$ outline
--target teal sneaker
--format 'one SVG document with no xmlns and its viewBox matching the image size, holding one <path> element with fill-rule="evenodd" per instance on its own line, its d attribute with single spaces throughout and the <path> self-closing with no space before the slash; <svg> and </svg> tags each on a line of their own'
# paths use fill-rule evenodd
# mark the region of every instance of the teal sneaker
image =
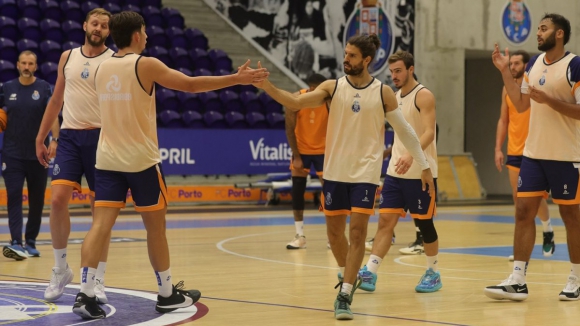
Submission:
<svg viewBox="0 0 580 326">
<path fill-rule="evenodd" d="M 422 277 L 419 283 L 415 288 L 415 292 L 425 293 L 429 293 L 438 291 L 442 286 L 441 278 L 439 272 L 432 271 L 434 269 L 429 268 Z"/>
<path fill-rule="evenodd" d="M 376 288 L 377 274 L 367 270 L 367 266 L 365 265 L 360 269 L 359 273 L 359 277 L 361 281 L 360 289 L 370 292 L 374 292 Z"/>
<path fill-rule="evenodd" d="M 339 292 L 336 299 L 334 303 L 334 315 L 337 320 L 353 320 L 353 314 L 350 308 L 351 300 L 350 296 L 345 293 Z"/>
<path fill-rule="evenodd" d="M 338 271 L 337 276 L 339 283 L 342 283 L 344 278 L 341 272 L 339 272 Z"/>
</svg>

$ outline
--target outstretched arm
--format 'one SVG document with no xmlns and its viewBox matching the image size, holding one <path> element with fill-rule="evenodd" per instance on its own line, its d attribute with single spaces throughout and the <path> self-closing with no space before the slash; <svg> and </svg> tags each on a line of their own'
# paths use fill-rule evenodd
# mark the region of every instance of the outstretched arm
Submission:
<svg viewBox="0 0 580 326">
<path fill-rule="evenodd" d="M 314 107 L 320 106 L 330 99 L 336 80 L 327 80 L 320 84 L 315 90 L 301 94 L 293 94 L 284 90 L 279 89 L 268 80 L 266 80 L 259 84 L 255 84 L 256 86 L 261 88 L 276 101 L 291 110 L 297 111 L 303 108 Z"/>
</svg>

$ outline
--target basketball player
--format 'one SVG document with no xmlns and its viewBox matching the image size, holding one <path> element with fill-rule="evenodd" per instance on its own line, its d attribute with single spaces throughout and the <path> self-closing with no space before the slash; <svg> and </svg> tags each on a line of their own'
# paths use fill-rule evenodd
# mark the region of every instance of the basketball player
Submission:
<svg viewBox="0 0 580 326">
<path fill-rule="evenodd" d="M 436 197 L 422 191 L 421 168 L 413 159 L 401 142 L 399 135 L 395 133 L 391 156 L 380 198 L 380 214 L 377 233 L 374 238 L 371 254 L 366 265 L 358 272 L 362 280 L 361 289 L 370 292 L 375 291 L 377 278 L 377 271 L 384 257 L 388 252 L 390 248 L 394 230 L 400 217 L 406 217 L 406 207 L 415 221 L 423 237 L 423 244 L 427 260 L 427 269 L 415 288 L 415 292 L 434 292 L 439 290 L 442 286 L 438 265 L 438 236 L 433 221 L 435 213 Z M 434 177 L 437 178 L 437 154 L 435 140 L 436 121 L 435 100 L 433 94 L 413 77 L 414 67 L 414 57 L 407 51 L 398 51 L 388 58 L 389 67 L 394 83 L 398 90 L 395 95 L 405 119 L 413 128 L 419 138 L 421 147 L 424 152 Z M 434 184 L 436 194 L 436 178 Z"/>
<path fill-rule="evenodd" d="M 292 179 L 292 202 L 296 233 L 295 238 L 286 245 L 286 249 L 306 249 L 306 240 L 303 227 L 304 226 L 303 217 L 305 203 L 304 196 L 307 183 L 307 177 L 312 166 L 322 183 L 322 179 L 324 159 L 324 154 L 328 116 L 328 108 L 326 103 L 319 106 L 298 111 L 286 110 L 285 118 L 286 132 L 288 143 L 293 153 L 292 161 L 290 166 Z M 327 79 L 319 74 L 313 74 L 306 79 L 310 89 L 302 89 L 298 94 L 315 90 L 318 85 Z"/>
<path fill-rule="evenodd" d="M 51 125 L 57 118 L 60 110 L 63 109 L 63 122 L 58 140 L 57 155 L 55 159 L 51 187 L 52 197 L 51 201 L 50 228 L 55 261 L 50 282 L 44 294 L 45 300 L 52 302 L 61 297 L 65 286 L 73 280 L 73 273 L 67 263 L 67 244 L 70 233 L 70 217 L 68 206 L 73 191 L 81 192 L 81 179 L 84 173 L 90 192 L 91 210 L 94 206 L 94 171 L 96 147 L 101 125 L 99 109 L 93 81 L 95 71 L 101 62 L 110 57 L 114 52 L 104 45 L 109 33 L 108 25 L 111 14 L 102 8 L 97 8 L 89 12 L 83 25 L 86 34 L 85 45 L 63 52 L 58 65 L 58 74 L 53 95 L 46 109 L 36 140 L 36 155 L 41 164 L 48 168 L 49 160 L 46 147 L 43 142 L 47 135 Z M 100 304 L 108 302 L 104 289 L 104 279 L 110 235 L 105 235 L 106 239 L 96 278 L 95 289 Z"/>
<path fill-rule="evenodd" d="M 500 173 L 504 164 L 504 156 L 502 150 L 506 135 L 508 135 L 508 141 L 507 150 L 508 158 L 506 164 L 508 169 L 509 177 L 514 203 L 517 201 L 517 189 L 518 177 L 523 155 L 525 141 L 528 133 L 530 110 L 519 113 L 508 96 L 504 87 L 502 91 L 502 100 L 500 117 L 498 121 L 496 136 L 495 157 L 495 164 Z M 543 226 L 543 255 L 547 257 L 552 256 L 555 250 L 554 234 L 550 219 L 548 206 L 545 198 L 543 198 L 540 203 L 538 214 Z M 522 84 L 523 77 L 526 64 L 530 61 L 530 56 L 525 50 L 519 50 L 511 54 L 509 63 L 512 76 L 518 85 Z M 510 255 L 508 260 L 513 261 L 513 255 Z"/>
<path fill-rule="evenodd" d="M 534 219 L 542 199 L 551 190 L 553 200 L 559 207 L 560 214 L 565 225 L 570 259 L 572 266 L 566 285 L 559 295 L 560 300 L 578 300 L 580 293 L 580 191 L 578 191 L 580 152 L 580 58 L 564 49 L 564 45 L 569 42 L 571 30 L 570 22 L 560 14 L 550 13 L 541 18 L 537 32 L 538 48 L 543 53 L 532 58 L 528 64 L 521 87 L 514 80 L 509 68 L 509 53 L 507 48 L 503 56 L 496 44 L 492 57 L 493 63 L 501 73 L 507 94 L 518 111 L 522 112 L 530 108 L 530 123 L 519 176 L 515 220 L 513 273 L 499 285 L 486 287 L 483 292 L 489 297 L 495 299 L 525 300 L 529 294 L 525 277 L 527 267 L 535 241 L 535 226 Z"/>
<path fill-rule="evenodd" d="M 94 290 L 95 272 L 109 235 L 121 208 L 125 205 L 127 191 L 131 190 L 136 210 L 141 214 L 147 233 L 147 244 L 151 264 L 154 269 L 159 289 L 156 307 L 157 312 L 164 313 L 193 305 L 202 295 L 196 290 L 183 290 L 183 281 L 173 286 L 171 281 L 170 258 L 165 228 L 167 204 L 166 187 L 161 169 L 157 135 L 155 97 L 155 83 L 171 89 L 193 92 L 204 92 L 223 88 L 238 84 L 248 84 L 262 81 L 268 74 L 265 69 L 247 70 L 249 59 L 237 74 L 225 76 L 189 77 L 180 72 L 169 68 L 156 58 L 143 57 L 139 55 L 145 48 L 147 38 L 144 19 L 137 12 L 125 11 L 112 16 L 110 22 L 111 33 L 119 52 L 101 64 L 95 74 L 95 86 L 101 114 L 102 127 L 96 152 L 95 191 L 95 206 L 94 221 L 83 242 L 81 254 L 81 286 L 73 307 L 73 312 L 85 319 L 98 319 L 107 316 L 97 303 Z"/>
<path fill-rule="evenodd" d="M 334 303 L 335 318 L 341 320 L 354 318 L 350 308 L 354 292 L 358 286 L 357 276 L 365 251 L 365 240 L 369 216 L 374 213 L 375 195 L 379 184 L 383 157 L 385 126 L 385 116 L 422 171 L 423 190 L 427 190 L 434 198 L 434 187 L 432 174 L 415 132 L 405 120 L 400 110 L 392 89 L 370 75 L 368 68 L 380 46 L 377 34 L 357 36 L 350 38 L 345 48 L 343 65 L 346 76 L 336 80 L 328 80 L 319 85 L 314 91 L 296 95 L 279 89 L 267 80 L 255 85 L 263 89 L 278 102 L 291 109 L 314 107 L 331 100 L 325 151 L 323 194 L 328 236 L 333 254 L 340 268 L 339 279 L 340 291 Z M 346 216 L 350 214 L 349 239 L 345 237 Z"/>
</svg>

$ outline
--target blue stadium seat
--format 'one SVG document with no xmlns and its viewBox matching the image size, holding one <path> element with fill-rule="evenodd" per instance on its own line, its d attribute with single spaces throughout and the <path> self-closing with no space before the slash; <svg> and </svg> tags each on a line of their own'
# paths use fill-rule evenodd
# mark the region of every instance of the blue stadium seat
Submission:
<svg viewBox="0 0 580 326">
<path fill-rule="evenodd" d="M 213 66 L 211 60 L 206 51 L 200 48 L 195 48 L 191 50 L 190 49 L 189 53 L 193 63 L 194 68 L 197 69 L 203 68 L 211 71 L 213 70 Z"/>
<path fill-rule="evenodd" d="M 192 49 L 195 48 L 203 49 L 203 50 L 207 51 L 208 47 L 208 40 L 206 36 L 204 35 L 202 31 L 196 28 L 187 28 L 184 32 L 186 38 L 187 38 Z"/>
<path fill-rule="evenodd" d="M 14 19 L 4 16 L 0 16 L 0 37 L 2 37 L 10 39 L 16 42 L 19 38 L 19 31 L 16 25 L 16 23 Z"/>
<path fill-rule="evenodd" d="M 193 65 L 188 53 L 185 49 L 177 47 L 175 47 L 170 49 L 169 54 L 176 68 L 185 68 L 190 69 Z"/>
<path fill-rule="evenodd" d="M 148 44 L 151 46 L 157 46 L 165 48 L 167 48 L 169 43 L 169 39 L 167 34 L 166 34 L 164 29 L 158 26 L 151 25 L 153 26 L 148 26 L 146 27 L 146 31 L 148 38 Z"/>
<path fill-rule="evenodd" d="M 160 122 L 162 126 L 170 128 L 176 128 L 183 127 L 183 123 L 182 121 L 181 114 L 178 112 L 171 110 L 164 110 L 158 113 L 159 121 Z"/>
<path fill-rule="evenodd" d="M 104 9 L 114 14 L 121 12 L 121 8 L 118 4 L 110 2 L 108 2 L 103 5 L 103 9 Z"/>
<path fill-rule="evenodd" d="M 257 94 L 253 92 L 248 91 L 244 91 L 240 93 L 240 99 L 245 108 L 246 112 L 255 112 L 262 113 L 263 115 L 264 111 L 265 113 L 262 102 L 259 99 Z"/>
<path fill-rule="evenodd" d="M 62 20 L 67 20 L 77 22 L 84 22 L 86 16 L 81 9 L 79 3 L 69 0 L 59 1 L 62 14 L 65 18 Z"/>
<path fill-rule="evenodd" d="M 60 23 L 52 19 L 45 19 L 40 22 L 40 29 L 44 38 L 42 39 L 54 41 L 60 44 L 64 41 L 64 36 L 61 27 Z"/>
<path fill-rule="evenodd" d="M 222 107 L 224 108 L 225 112 L 233 111 L 238 112 L 242 112 L 244 111 L 244 107 L 240 99 L 239 98 L 238 94 L 230 90 L 224 90 L 220 92 L 220 99 L 222 103 Z"/>
<path fill-rule="evenodd" d="M 195 69 L 193 73 L 195 77 L 196 76 L 211 76 L 213 75 L 211 71 L 208 70 L 203 68 L 198 68 L 200 69 Z"/>
<path fill-rule="evenodd" d="M 173 67 L 173 62 L 167 50 L 163 47 L 158 46 L 154 46 L 147 49 L 148 51 L 149 56 L 154 57 L 158 59 L 170 67 Z"/>
<path fill-rule="evenodd" d="M 4 83 L 19 77 L 19 74 L 14 63 L 2 60 L 0 60 L 0 82 Z"/>
<path fill-rule="evenodd" d="M 204 112 L 204 106 L 202 102 L 197 93 L 182 92 L 178 92 L 177 96 L 180 101 L 183 111 L 191 111 Z"/>
<path fill-rule="evenodd" d="M 177 70 L 190 77 L 194 76 L 192 71 L 189 69 L 182 67 L 178 68 L 177 69 Z"/>
<path fill-rule="evenodd" d="M 232 71 L 233 69 L 232 65 L 232 61 L 229 57 L 223 50 L 217 49 L 210 49 L 212 50 L 208 51 L 208 55 L 212 61 L 213 66 L 215 70 L 220 70 L 222 69 Z"/>
<path fill-rule="evenodd" d="M 219 112 L 215 111 L 206 111 L 203 115 L 204 120 L 205 124 L 208 128 L 226 128 L 226 123 L 223 114 Z"/>
<path fill-rule="evenodd" d="M 71 49 L 80 47 L 81 45 L 81 44 L 74 42 L 70 41 L 66 41 L 68 42 L 63 43 L 62 48 L 63 52 Z"/>
<path fill-rule="evenodd" d="M 251 85 L 240 85 L 240 93 L 247 91 L 255 93 L 257 92 L 257 88 L 255 86 Z"/>
<path fill-rule="evenodd" d="M 190 49 L 191 47 L 187 39 L 184 34 L 183 29 L 176 27 L 170 27 L 166 29 L 166 33 L 168 34 L 170 41 L 171 46 L 174 47 L 178 47 L 186 49 Z"/>
<path fill-rule="evenodd" d="M 123 9 L 121 10 L 126 11 L 133 11 L 138 13 L 141 14 L 141 8 L 138 6 L 131 4 L 127 4 L 121 8 Z"/>
<path fill-rule="evenodd" d="M 213 91 L 211 91 L 207 92 L 199 93 L 199 98 L 204 106 L 204 110 L 205 112 L 210 111 L 223 112 L 222 104 L 217 93 Z"/>
<path fill-rule="evenodd" d="M 243 114 L 239 112 L 234 111 L 230 111 L 225 113 L 224 118 L 228 127 L 234 129 L 246 129 L 248 128 L 248 124 Z"/>
<path fill-rule="evenodd" d="M 19 9 L 15 0 L 0 0 L 0 15 L 6 17 L 11 18 L 16 20 L 16 19 L 20 18 L 20 16 Z"/>
<path fill-rule="evenodd" d="M 186 127 L 190 128 L 197 129 L 205 128 L 205 124 L 201 113 L 193 110 L 183 111 L 182 116 L 183 123 Z"/>
<path fill-rule="evenodd" d="M 271 113 L 267 113 L 266 118 L 271 128 L 276 129 L 285 129 L 285 119 L 284 114 L 273 112 L 269 112 Z"/>
<path fill-rule="evenodd" d="M 183 29 L 184 27 L 184 19 L 183 17 L 177 9 L 171 8 L 166 8 L 168 7 L 161 9 L 161 13 L 165 20 L 165 26 L 170 27 L 174 26 Z"/>
<path fill-rule="evenodd" d="M 81 3 L 81 8 L 84 13 L 87 13 L 94 9 L 99 8 L 100 6 L 98 3 L 90 1 L 85 2 Z M 86 15 L 85 18 L 86 20 Z"/>
<path fill-rule="evenodd" d="M 269 96 L 266 92 L 262 92 L 259 96 L 259 97 L 263 104 L 266 113 L 276 112 L 277 113 L 282 113 L 283 109 L 282 105 L 277 102 Z"/>
<path fill-rule="evenodd" d="M 160 0 L 141 0 L 142 4 L 142 6 L 151 6 L 159 8 L 161 8 L 162 4 L 162 1 Z"/>
<path fill-rule="evenodd" d="M 146 23 L 146 26 L 164 26 L 165 22 L 160 10 L 158 7 L 148 6 L 147 6 L 142 9 L 142 14 Z"/>
<path fill-rule="evenodd" d="M 37 21 L 30 18 L 25 18 L 18 19 L 17 25 L 20 33 L 20 37 L 27 39 L 32 40 L 38 43 L 42 40 L 42 35 Z"/>
<path fill-rule="evenodd" d="M 16 45 L 11 39 L 0 37 L 0 60 L 15 63 L 18 61 L 19 52 L 17 48 L 16 49 Z"/>
<path fill-rule="evenodd" d="M 44 1 L 40 1 L 39 6 L 42 11 L 44 19 L 51 19 L 55 21 L 60 23 L 62 20 L 60 7 L 57 2 L 53 0 L 47 1 L 42 0 Z"/>
<path fill-rule="evenodd" d="M 16 47 L 17 47 L 19 53 L 26 50 L 29 50 L 37 54 L 39 53 L 39 46 L 37 42 L 31 40 L 25 39 L 21 39 L 16 43 Z"/>
<path fill-rule="evenodd" d="M 60 57 L 62 53 L 62 49 L 60 45 L 56 42 L 49 40 L 45 40 L 40 43 L 40 52 L 42 55 L 43 61 L 58 63 L 60 59 Z"/>
<path fill-rule="evenodd" d="M 246 115 L 246 122 L 247 120 L 249 126 L 254 129 L 267 129 L 269 126 L 263 114 L 258 112 L 248 112 Z"/>
<path fill-rule="evenodd" d="M 158 111 L 166 110 L 177 111 L 177 112 L 181 111 L 180 101 L 177 96 L 175 91 L 168 89 L 159 87 L 156 91 L 156 99 L 159 104 L 157 108 Z"/>
<path fill-rule="evenodd" d="M 58 69 L 58 64 L 56 63 L 50 62 L 46 62 L 40 65 L 40 71 L 42 75 L 44 80 L 45 80 L 52 85 L 54 85 L 56 81 L 57 77 Z"/>
<path fill-rule="evenodd" d="M 81 24 L 75 21 L 67 20 L 61 26 L 65 36 L 66 36 L 67 40 L 81 44 L 84 44 L 86 36 L 85 32 L 83 29 Z"/>
<path fill-rule="evenodd" d="M 23 17 L 24 17 L 32 19 L 36 21 L 40 21 L 43 15 L 41 9 L 36 0 L 19 0 L 18 2 L 18 6 L 20 10 L 22 18 Z"/>
</svg>

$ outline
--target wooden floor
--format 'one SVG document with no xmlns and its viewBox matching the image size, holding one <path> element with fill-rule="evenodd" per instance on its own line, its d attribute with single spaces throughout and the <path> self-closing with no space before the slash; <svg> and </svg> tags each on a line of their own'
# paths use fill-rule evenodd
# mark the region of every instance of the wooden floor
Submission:
<svg viewBox="0 0 580 326">
<path fill-rule="evenodd" d="M 530 263 L 527 280 L 530 294 L 525 302 L 494 301 L 483 295 L 483 287 L 501 282 L 512 270 L 507 257 L 511 252 L 513 229 L 513 208 L 509 206 L 471 206 L 467 207 L 439 207 L 436 224 L 441 248 L 439 259 L 443 288 L 434 294 L 415 294 L 414 287 L 425 269 L 425 256 L 400 256 L 398 250 L 414 240 L 414 225 L 403 219 L 396 229 L 396 242 L 379 269 L 376 293 L 356 292 L 352 306 L 354 321 L 334 321 L 332 310 L 337 291 L 336 264 L 331 252 L 327 247 L 323 215 L 316 211 L 307 211 L 305 230 L 309 247 L 305 250 L 289 251 L 284 246 L 293 237 L 294 229 L 290 210 L 270 210 L 260 207 L 253 211 L 237 211 L 235 207 L 214 212 L 193 208 L 168 215 L 168 232 L 174 281 L 184 280 L 186 287 L 199 289 L 203 295 L 198 305 L 198 319 L 185 324 L 201 325 L 460 325 L 578 325 L 580 318 L 580 302 L 560 302 L 557 296 L 566 283 L 569 266 L 563 225 L 556 207 L 551 206 L 557 246 L 555 256 L 543 258 L 538 244 L 534 250 L 534 258 Z M 150 266 L 144 241 L 111 243 L 106 279 L 107 287 L 154 292 L 158 289 Z M 38 247 L 43 256 L 18 262 L 0 257 L 0 281 L 48 282 L 53 261 L 51 246 L 46 244 Z M 146 235 L 137 215 L 121 215 L 112 237 L 144 240 Z M 69 262 L 75 273 L 75 284 L 79 281 L 80 244 L 69 244 Z M 82 239 L 90 223 L 90 218 L 76 217 L 70 239 Z M 6 219 L 0 219 L 0 238 L 4 243 L 9 237 Z M 0 288 L 0 324 L 13 324 L 1 317 L 7 303 Z M 116 321 L 114 316 L 91 325 L 125 325 L 131 323 Z M 48 222 L 45 218 L 40 239 L 49 240 Z M 19 325 L 37 325 L 43 318 L 32 321 L 13 323 Z M 376 217 L 369 227 L 369 238 L 376 229 Z M 539 226 L 537 243 L 541 244 L 541 226 Z M 111 299 L 110 306 L 119 304 Z"/>
</svg>

